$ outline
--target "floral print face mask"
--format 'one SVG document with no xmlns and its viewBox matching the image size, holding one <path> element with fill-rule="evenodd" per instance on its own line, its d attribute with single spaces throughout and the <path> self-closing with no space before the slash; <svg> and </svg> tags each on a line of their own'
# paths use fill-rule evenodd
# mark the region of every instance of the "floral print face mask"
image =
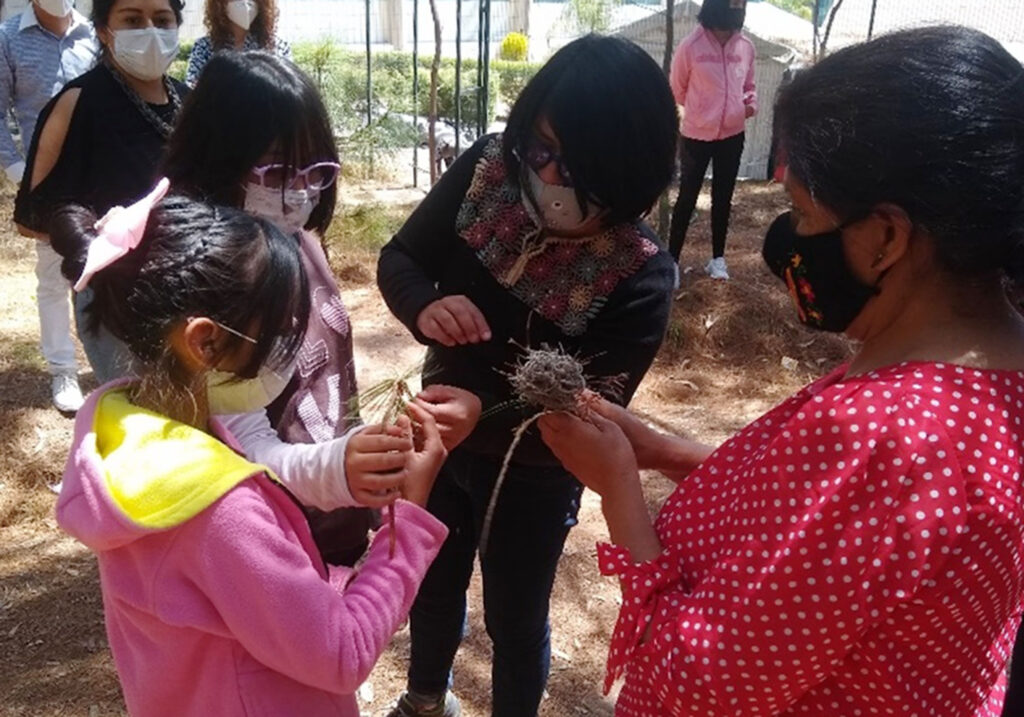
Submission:
<svg viewBox="0 0 1024 717">
<path fill-rule="evenodd" d="M 778 216 L 768 230 L 763 247 L 763 256 L 770 270 L 786 283 L 802 323 L 819 330 L 840 333 L 845 331 L 871 298 L 878 293 L 878 287 L 864 284 L 851 272 L 843 250 L 842 240 L 843 228 L 854 222 L 847 222 L 828 232 L 812 235 L 800 235 L 795 230 L 790 211 Z"/>
</svg>

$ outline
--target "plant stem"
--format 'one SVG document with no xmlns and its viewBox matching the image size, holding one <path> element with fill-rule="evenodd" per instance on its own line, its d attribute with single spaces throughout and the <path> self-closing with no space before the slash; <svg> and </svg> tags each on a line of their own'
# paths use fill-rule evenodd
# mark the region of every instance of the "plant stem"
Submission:
<svg viewBox="0 0 1024 717">
<path fill-rule="evenodd" d="M 479 545 L 479 551 L 481 558 L 486 554 L 492 522 L 498 498 L 514 452 L 528 428 L 539 418 L 553 412 L 544 410 L 525 420 L 519 425 L 514 433 L 513 439 L 505 456 L 493 490 L 490 499 L 483 523 Z"/>
</svg>

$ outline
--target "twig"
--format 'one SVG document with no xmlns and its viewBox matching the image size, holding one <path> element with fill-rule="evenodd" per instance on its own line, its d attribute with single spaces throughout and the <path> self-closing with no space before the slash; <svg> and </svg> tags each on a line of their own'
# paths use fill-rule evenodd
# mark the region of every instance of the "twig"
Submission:
<svg viewBox="0 0 1024 717">
<path fill-rule="evenodd" d="M 358 416 L 361 409 L 381 416 L 380 423 L 384 427 L 394 425 L 403 412 L 408 401 L 412 399 L 413 395 L 408 385 L 408 381 L 417 370 L 416 366 L 397 378 L 387 379 L 371 386 L 354 397 L 350 405 L 350 416 Z M 395 508 L 393 503 L 387 506 L 387 512 L 389 528 L 389 558 L 393 560 L 396 549 L 396 527 Z"/>
<path fill-rule="evenodd" d="M 479 550 L 481 557 L 485 556 L 488 547 L 490 530 L 499 495 L 514 452 L 528 428 L 537 420 L 543 416 L 554 412 L 548 410 L 544 410 L 523 421 L 516 429 L 510 446 L 504 458 L 502 466 L 491 494 L 488 507 L 483 522 L 479 544 Z"/>
</svg>

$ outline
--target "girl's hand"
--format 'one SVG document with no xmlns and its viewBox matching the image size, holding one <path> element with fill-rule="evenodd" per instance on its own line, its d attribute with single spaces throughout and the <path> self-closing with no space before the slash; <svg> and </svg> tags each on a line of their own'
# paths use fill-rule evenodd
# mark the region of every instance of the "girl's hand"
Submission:
<svg viewBox="0 0 1024 717">
<path fill-rule="evenodd" d="M 477 306 L 465 295 L 453 295 L 444 297 L 429 304 L 419 314 L 416 321 L 416 328 L 426 337 L 448 347 L 491 340 L 491 332 L 485 318 Z"/>
<path fill-rule="evenodd" d="M 413 441 L 410 427 L 407 423 L 385 427 L 378 425 L 369 426 L 350 438 L 346 446 L 345 463 L 346 476 L 350 492 L 357 502 L 368 507 L 379 508 L 392 503 L 397 496 L 407 475 L 407 462 L 413 450 Z"/>
<path fill-rule="evenodd" d="M 538 421 L 543 439 L 565 468 L 586 486 L 605 498 L 615 494 L 627 486 L 638 485 L 639 478 L 636 457 L 627 437 L 615 423 L 594 412 L 588 422 L 568 413 L 554 413 L 543 416 Z"/>
<path fill-rule="evenodd" d="M 425 507 L 437 475 L 448 455 L 441 438 L 437 424 L 431 414 L 414 403 L 407 406 L 410 417 L 417 422 L 421 434 L 422 444 L 414 449 L 408 456 L 402 490 L 402 497 L 421 506 Z M 408 422 L 407 418 L 403 416 L 400 420 Z"/>
<path fill-rule="evenodd" d="M 449 452 L 462 442 L 474 429 L 481 413 L 481 401 L 476 395 L 464 389 L 443 385 L 431 385 L 419 393 L 414 400 L 415 405 L 429 413 L 435 421 L 445 449 Z"/>
</svg>

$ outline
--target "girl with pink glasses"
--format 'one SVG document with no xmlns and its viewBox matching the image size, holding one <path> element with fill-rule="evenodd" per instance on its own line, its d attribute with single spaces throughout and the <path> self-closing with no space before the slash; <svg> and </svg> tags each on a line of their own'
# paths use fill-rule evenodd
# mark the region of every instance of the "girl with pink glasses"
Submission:
<svg viewBox="0 0 1024 717">
<path fill-rule="evenodd" d="M 333 565 L 353 565 L 366 551 L 368 531 L 379 524 L 377 510 L 395 501 L 406 478 L 402 458 L 380 427 L 363 427 L 349 404 L 357 392 L 350 321 L 320 241 L 332 220 L 336 202 L 339 158 L 327 112 L 313 83 L 292 63 L 265 51 L 220 54 L 209 62 L 184 109 L 169 143 L 164 170 L 176 191 L 213 203 L 240 208 L 267 220 L 297 240 L 308 279 L 311 310 L 306 334 L 281 394 L 262 411 L 243 393 L 229 409 L 226 425 L 242 445 L 248 457 L 271 468 L 305 507 L 322 556 Z M 472 430 L 479 412 L 479 401 L 466 391 L 436 386 L 420 395 L 418 402 L 436 418 L 448 450 Z"/>
</svg>

